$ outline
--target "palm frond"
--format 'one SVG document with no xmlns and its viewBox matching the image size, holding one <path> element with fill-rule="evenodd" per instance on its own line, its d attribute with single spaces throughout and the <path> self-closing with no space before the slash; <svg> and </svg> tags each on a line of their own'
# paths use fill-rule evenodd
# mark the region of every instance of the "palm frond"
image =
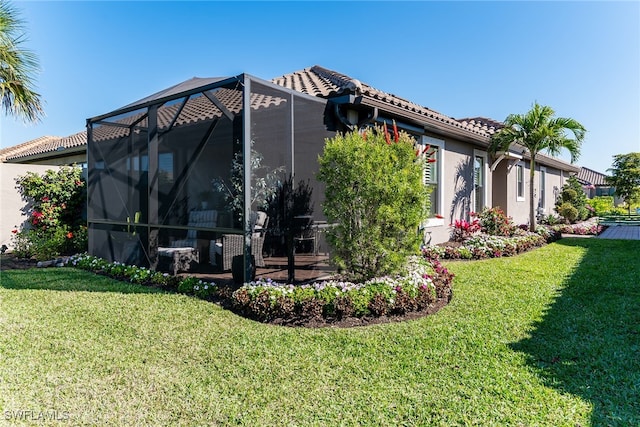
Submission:
<svg viewBox="0 0 640 427">
<path fill-rule="evenodd" d="M 5 114 L 21 118 L 27 122 L 37 121 L 41 119 L 44 113 L 40 95 L 35 89 L 34 76 L 39 70 L 38 59 L 34 53 L 23 47 L 26 38 L 23 32 L 24 24 L 19 17 L 17 10 L 5 1 L 0 1 L 0 102 Z"/>
</svg>

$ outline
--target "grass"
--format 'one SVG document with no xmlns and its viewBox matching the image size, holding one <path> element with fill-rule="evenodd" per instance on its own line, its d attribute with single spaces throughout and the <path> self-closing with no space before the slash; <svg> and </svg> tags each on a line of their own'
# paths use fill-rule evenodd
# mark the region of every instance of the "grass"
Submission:
<svg viewBox="0 0 640 427">
<path fill-rule="evenodd" d="M 640 264 L 638 260 L 640 242 L 574 238 L 561 241 L 516 257 L 444 264 L 456 274 L 453 301 L 438 314 L 409 322 L 350 329 L 299 329 L 270 326 L 246 320 L 205 301 L 126 284 L 72 269 L 10 271 L 1 273 L 0 298 L 0 417 L 13 425 L 52 424 L 34 418 L 53 410 L 72 425 L 427 425 L 537 426 L 640 425 Z"/>
</svg>

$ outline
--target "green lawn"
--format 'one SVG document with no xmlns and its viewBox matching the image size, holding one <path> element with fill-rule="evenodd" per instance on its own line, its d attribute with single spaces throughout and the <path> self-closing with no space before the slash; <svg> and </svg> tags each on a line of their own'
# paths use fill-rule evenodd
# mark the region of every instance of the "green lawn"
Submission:
<svg viewBox="0 0 640 427">
<path fill-rule="evenodd" d="M 208 302 L 121 283 L 74 269 L 45 269 L 2 272 L 0 296 L 0 423 L 32 425 L 36 417 L 56 416 L 63 421 L 42 421 L 48 425 L 297 425 L 430 425 L 535 426 L 640 425 L 640 242 L 574 238 L 561 241 L 517 257 L 471 262 L 450 262 L 445 265 L 456 274 L 453 302 L 437 314 L 415 321 L 350 329 L 298 329 L 263 325 L 239 317 Z"/>
</svg>

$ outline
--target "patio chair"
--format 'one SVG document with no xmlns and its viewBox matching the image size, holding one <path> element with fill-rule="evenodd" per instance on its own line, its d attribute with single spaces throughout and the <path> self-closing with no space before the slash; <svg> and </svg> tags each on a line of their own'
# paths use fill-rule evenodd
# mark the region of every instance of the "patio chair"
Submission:
<svg viewBox="0 0 640 427">
<path fill-rule="evenodd" d="M 232 266 L 233 258 L 243 254 L 244 242 L 244 235 L 240 234 L 224 234 L 221 239 L 211 241 L 209 251 L 211 265 L 218 266 L 216 255 L 221 259 L 223 271 L 231 270 Z M 256 216 L 251 239 L 251 252 L 254 257 L 255 266 L 264 268 L 265 264 L 262 252 L 269 219 L 266 213 L 259 211 Z"/>
<path fill-rule="evenodd" d="M 209 244 L 209 240 L 198 238 L 198 232 L 195 228 L 214 228 L 217 226 L 217 211 L 213 210 L 194 210 L 189 213 L 188 227 L 195 227 L 187 231 L 186 238 L 171 242 L 170 247 L 158 247 L 158 255 L 161 257 L 171 257 L 171 268 L 175 275 L 179 270 L 188 271 L 192 262 L 200 263 L 202 257 L 203 262 L 207 261 L 205 257 L 208 253 L 207 247 Z"/>
</svg>

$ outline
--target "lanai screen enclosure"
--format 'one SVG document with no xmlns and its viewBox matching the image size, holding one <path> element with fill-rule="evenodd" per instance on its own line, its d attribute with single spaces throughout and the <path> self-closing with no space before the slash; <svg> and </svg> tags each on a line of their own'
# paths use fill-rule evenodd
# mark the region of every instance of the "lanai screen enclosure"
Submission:
<svg viewBox="0 0 640 427">
<path fill-rule="evenodd" d="M 88 228 L 90 253 L 108 260 L 158 268 L 162 248 L 183 245 L 186 239 L 196 240 L 200 266 L 224 269 L 222 255 L 230 249 L 226 236 L 236 236 L 241 243 L 240 255 L 236 253 L 234 262 L 239 260 L 246 280 L 256 259 L 251 255 L 256 233 L 266 233 L 265 253 L 281 253 L 285 244 L 282 206 L 275 206 L 279 188 L 291 177 L 295 187 L 308 182 L 310 191 L 302 192 L 307 198 L 303 211 L 295 211 L 295 219 L 302 221 L 295 233 L 302 233 L 309 224 L 321 224 L 324 219 L 321 207 L 324 189 L 315 177 L 325 138 L 335 135 L 325 121 L 326 100 L 292 91 L 245 74 L 227 78 L 194 78 L 112 112 L 88 120 Z M 259 211 L 267 214 L 267 223 L 262 227 Z M 207 219 L 199 223 L 193 221 L 199 216 Z"/>
</svg>

